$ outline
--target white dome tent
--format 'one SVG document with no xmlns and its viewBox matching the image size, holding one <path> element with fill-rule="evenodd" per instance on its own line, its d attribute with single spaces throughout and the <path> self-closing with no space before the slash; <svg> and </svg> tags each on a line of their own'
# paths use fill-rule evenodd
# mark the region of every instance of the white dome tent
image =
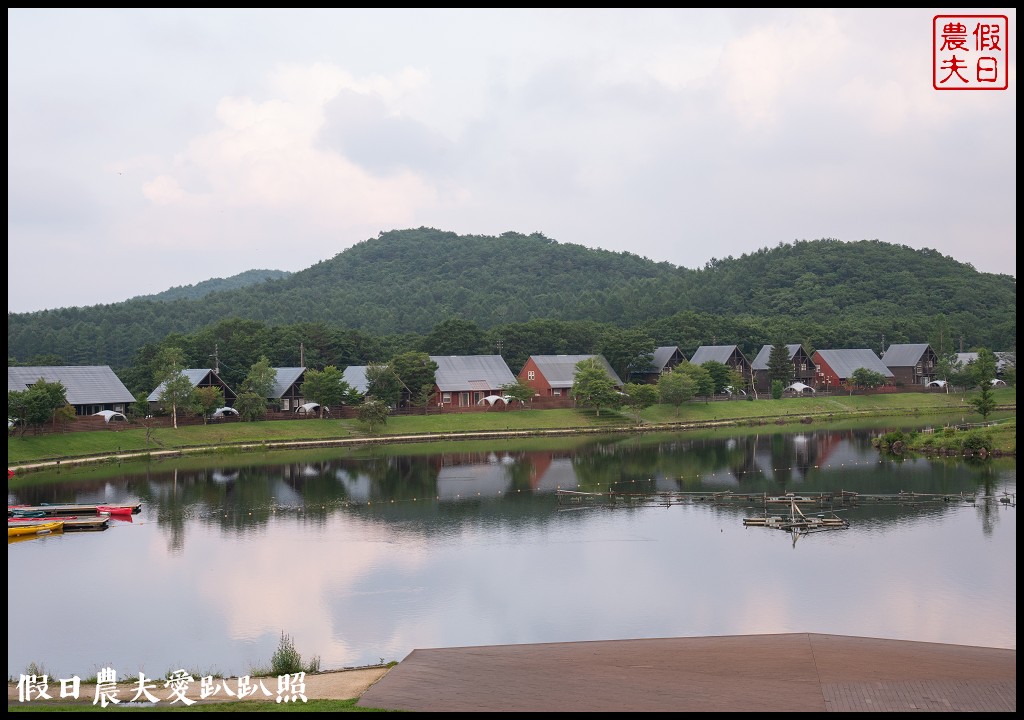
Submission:
<svg viewBox="0 0 1024 720">
<path fill-rule="evenodd" d="M 313 402 L 308 402 L 296 408 L 295 412 L 299 414 L 310 414 L 319 413 L 321 406 L 319 403 Z M 329 407 L 323 406 L 324 413 L 329 415 L 330 413 Z"/>
<path fill-rule="evenodd" d="M 783 392 L 788 392 L 798 394 L 812 394 L 815 392 L 814 388 L 801 382 L 795 382 L 785 388 Z"/>
<path fill-rule="evenodd" d="M 477 405 L 488 405 L 493 407 L 496 403 L 500 402 L 506 405 L 512 398 L 509 396 L 489 395 L 482 398 L 477 403 Z"/>
</svg>

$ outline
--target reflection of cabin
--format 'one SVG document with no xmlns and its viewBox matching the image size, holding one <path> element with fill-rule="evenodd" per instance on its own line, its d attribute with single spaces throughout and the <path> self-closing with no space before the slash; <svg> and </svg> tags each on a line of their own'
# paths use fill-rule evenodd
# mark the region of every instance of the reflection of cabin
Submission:
<svg viewBox="0 0 1024 720">
<path fill-rule="evenodd" d="M 685 356 L 677 346 L 663 346 L 655 349 L 649 367 L 631 372 L 631 381 L 638 383 L 656 384 L 663 374 L 671 371 L 680 364 L 686 362 Z"/>
<path fill-rule="evenodd" d="M 431 404 L 443 407 L 470 407 L 478 405 L 485 397 L 492 395 L 504 395 L 502 387 L 514 383 L 516 379 L 501 355 L 469 355 L 467 356 L 430 356 L 431 360 L 436 363 L 434 395 Z"/>
<path fill-rule="evenodd" d="M 838 350 L 819 350 L 814 353 L 812 359 L 816 368 L 816 388 L 821 389 L 827 389 L 836 388 L 844 384 L 852 383 L 852 375 L 857 369 L 862 368 L 879 373 L 884 377 L 886 385 L 895 385 L 895 379 L 892 372 L 871 349 L 840 349 Z"/>
<path fill-rule="evenodd" d="M 617 389 L 621 389 L 624 384 L 607 361 L 602 355 L 535 355 L 530 357 L 517 377 L 533 388 L 536 395 L 543 397 L 568 397 L 572 388 L 576 373 L 576 364 L 584 360 L 595 359 L 603 366 Z"/>
<path fill-rule="evenodd" d="M 271 395 L 267 399 L 271 405 L 282 411 L 290 411 L 302 406 L 305 402 L 302 392 L 302 386 L 304 379 L 305 367 L 283 367 L 274 369 L 276 373 L 276 379 Z"/>
<path fill-rule="evenodd" d="M 883 353 L 882 360 L 892 373 L 897 384 L 910 385 L 924 385 L 936 378 L 936 372 L 938 357 L 929 344 L 893 344 Z"/>
<path fill-rule="evenodd" d="M 802 344 L 786 344 L 789 360 L 793 367 L 793 374 L 791 382 L 799 382 L 811 386 L 815 383 L 815 369 L 810 357 Z M 754 386 L 758 392 L 769 392 L 771 388 L 768 363 L 773 345 L 764 345 L 751 363 L 751 368 L 754 378 Z"/>
<path fill-rule="evenodd" d="M 190 380 L 193 388 L 216 387 L 220 389 L 224 396 L 224 405 L 229 407 L 233 405 L 236 399 L 236 394 L 220 377 L 213 369 L 206 368 L 204 369 L 186 369 L 181 372 Z M 159 399 L 165 388 L 166 383 L 161 383 L 147 398 L 151 412 L 161 412 L 165 410 L 164 403 Z"/>
<path fill-rule="evenodd" d="M 723 364 L 740 373 L 746 381 L 750 376 L 750 363 L 736 345 L 723 345 L 721 346 L 699 346 L 689 361 L 691 365 L 701 365 L 710 361 L 716 361 Z"/>
<path fill-rule="evenodd" d="M 41 379 L 48 383 L 60 382 L 64 386 L 66 401 L 75 408 L 76 415 L 83 416 L 106 410 L 123 413 L 135 402 L 135 398 L 109 366 L 29 366 L 29 367 L 8 367 L 8 391 L 24 391 Z"/>
</svg>

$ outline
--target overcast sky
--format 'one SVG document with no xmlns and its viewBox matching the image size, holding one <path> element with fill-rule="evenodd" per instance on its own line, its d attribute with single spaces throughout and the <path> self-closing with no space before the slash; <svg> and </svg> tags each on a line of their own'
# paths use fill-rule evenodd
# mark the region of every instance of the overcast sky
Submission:
<svg viewBox="0 0 1024 720">
<path fill-rule="evenodd" d="M 427 226 L 461 234 L 541 233 L 559 242 L 631 253 L 689 268 L 802 239 L 874 240 L 934 250 L 986 272 L 1016 275 L 1016 120 L 1015 9 L 971 10 L 1009 16 L 1009 89 L 1005 91 L 938 91 L 932 88 L 932 18 L 942 10 L 326 10 L 8 9 L 8 312 L 104 304 L 254 269 L 303 270 L 383 231 Z"/>
</svg>

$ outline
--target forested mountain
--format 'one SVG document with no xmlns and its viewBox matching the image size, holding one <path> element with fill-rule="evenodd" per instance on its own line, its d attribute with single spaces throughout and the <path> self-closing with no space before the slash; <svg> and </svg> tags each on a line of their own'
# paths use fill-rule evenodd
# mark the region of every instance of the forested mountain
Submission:
<svg viewBox="0 0 1024 720">
<path fill-rule="evenodd" d="M 211 293 L 251 286 L 272 279 L 281 279 L 290 276 L 291 272 L 276 270 L 259 269 L 247 271 L 227 278 L 215 278 L 197 283 L 193 285 L 177 286 L 156 294 L 131 298 L 135 300 L 146 299 L 164 301 L 183 299 L 198 299 Z"/>
<path fill-rule="evenodd" d="M 193 348 L 195 367 L 207 367 L 209 355 L 248 334 L 247 353 L 265 347 L 275 365 L 298 365 L 300 343 L 311 353 L 304 362 L 345 365 L 389 358 L 392 350 L 462 347 L 434 329 L 468 329 L 478 353 L 500 350 L 513 369 L 524 353 L 585 353 L 605 344 L 616 329 L 640 332 L 658 344 L 678 344 L 688 356 L 701 344 L 739 344 L 745 353 L 778 339 L 818 348 L 869 347 L 879 352 L 882 343 L 929 342 L 945 351 L 982 347 L 999 350 L 1015 349 L 1015 277 L 985 273 L 933 251 L 874 241 L 844 242 L 831 239 L 797 242 L 711 262 L 701 269 L 686 269 L 640 257 L 560 243 L 540 235 L 462 236 L 432 228 L 384 232 L 306 270 L 234 289 L 214 291 L 195 299 L 158 300 L 151 296 L 108 305 L 8 315 L 9 364 L 108 364 L 117 369 L 139 363 L 137 352 L 172 339 Z M 248 365 L 255 361 L 240 351 L 227 363 Z"/>
</svg>

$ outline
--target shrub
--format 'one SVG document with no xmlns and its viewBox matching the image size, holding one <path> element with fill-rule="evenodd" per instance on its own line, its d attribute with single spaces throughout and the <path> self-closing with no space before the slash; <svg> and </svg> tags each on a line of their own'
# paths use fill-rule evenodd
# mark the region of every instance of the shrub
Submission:
<svg viewBox="0 0 1024 720">
<path fill-rule="evenodd" d="M 301 656 L 295 647 L 292 638 L 282 631 L 278 647 L 271 658 L 270 674 L 278 676 L 306 672 L 311 674 L 319 672 L 320 666 L 320 657 L 315 655 L 309 663 L 304 664 Z"/>
<path fill-rule="evenodd" d="M 992 449 L 993 445 L 992 437 L 988 433 L 980 431 L 971 431 L 964 435 L 962 442 L 962 450 L 978 451 L 984 449 L 988 451 Z"/>
</svg>

